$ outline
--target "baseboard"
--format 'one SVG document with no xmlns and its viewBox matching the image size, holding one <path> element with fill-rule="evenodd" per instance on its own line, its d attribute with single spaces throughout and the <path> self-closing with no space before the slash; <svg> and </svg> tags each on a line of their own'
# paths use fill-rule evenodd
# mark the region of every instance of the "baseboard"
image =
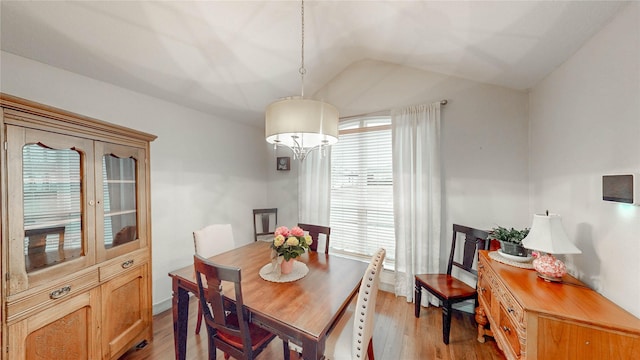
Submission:
<svg viewBox="0 0 640 360">
<path fill-rule="evenodd" d="M 153 315 L 156 315 L 172 308 L 172 297 L 163 300 L 157 303 L 153 304 Z"/>
</svg>

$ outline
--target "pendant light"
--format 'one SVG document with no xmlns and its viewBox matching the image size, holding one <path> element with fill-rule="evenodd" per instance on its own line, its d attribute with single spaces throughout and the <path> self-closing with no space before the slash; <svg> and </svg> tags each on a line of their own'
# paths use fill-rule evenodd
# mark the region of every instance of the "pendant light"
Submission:
<svg viewBox="0 0 640 360">
<path fill-rule="evenodd" d="M 304 160 L 309 153 L 315 150 L 321 150 L 325 147 L 335 144 L 338 140 L 338 122 L 339 118 L 338 111 L 334 106 L 321 101 L 304 98 L 304 76 L 306 72 L 304 65 L 304 0 L 302 0 L 301 5 L 302 32 L 301 51 L 301 66 L 299 70 L 301 77 L 301 96 L 293 96 L 278 100 L 267 106 L 265 113 L 265 133 L 267 142 L 274 145 L 274 149 L 280 146 L 285 146 L 292 150 L 295 159 Z"/>
</svg>

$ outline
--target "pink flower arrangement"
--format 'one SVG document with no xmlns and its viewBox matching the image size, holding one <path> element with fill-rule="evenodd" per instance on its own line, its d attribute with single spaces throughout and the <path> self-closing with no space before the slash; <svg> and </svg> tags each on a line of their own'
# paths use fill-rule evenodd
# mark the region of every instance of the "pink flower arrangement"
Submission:
<svg viewBox="0 0 640 360">
<path fill-rule="evenodd" d="M 295 258 L 303 254 L 312 242 L 311 236 L 304 234 L 304 230 L 297 226 L 293 227 L 289 230 L 286 226 L 277 227 L 274 233 L 274 239 L 270 247 L 276 252 L 277 256 L 283 256 L 285 261 Z"/>
</svg>

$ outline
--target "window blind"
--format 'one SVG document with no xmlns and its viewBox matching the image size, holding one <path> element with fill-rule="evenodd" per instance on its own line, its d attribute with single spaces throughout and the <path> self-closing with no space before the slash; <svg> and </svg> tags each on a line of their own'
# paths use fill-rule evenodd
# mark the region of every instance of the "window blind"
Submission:
<svg viewBox="0 0 640 360">
<path fill-rule="evenodd" d="M 381 246 L 387 250 L 386 264 L 392 266 L 395 260 L 395 243 L 393 209 L 392 144 L 391 126 L 381 126 L 381 118 L 374 119 L 360 119 L 341 124 L 341 129 L 351 129 L 341 132 L 339 142 L 332 146 L 331 155 L 331 205 L 330 209 L 331 243 L 332 251 L 370 258 Z M 391 119 L 386 118 L 382 122 L 389 124 Z"/>
</svg>

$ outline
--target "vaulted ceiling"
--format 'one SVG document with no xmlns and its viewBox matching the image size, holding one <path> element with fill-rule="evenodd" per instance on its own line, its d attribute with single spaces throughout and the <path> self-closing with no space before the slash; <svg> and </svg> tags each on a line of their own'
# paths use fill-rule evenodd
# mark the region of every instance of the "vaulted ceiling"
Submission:
<svg viewBox="0 0 640 360">
<path fill-rule="evenodd" d="M 12 1 L 2 0 L 0 4 L 1 50 L 79 74 L 236 121 L 262 126 L 264 107 L 278 98 L 300 94 L 301 27 L 300 2 L 293 1 Z M 536 84 L 575 52 L 619 11 L 623 11 L 626 3 L 613 1 L 439 1 L 307 1 L 305 5 L 305 95 L 312 95 L 337 76 L 351 64 L 363 60 L 377 60 L 516 89 L 528 89 Z"/>
</svg>

